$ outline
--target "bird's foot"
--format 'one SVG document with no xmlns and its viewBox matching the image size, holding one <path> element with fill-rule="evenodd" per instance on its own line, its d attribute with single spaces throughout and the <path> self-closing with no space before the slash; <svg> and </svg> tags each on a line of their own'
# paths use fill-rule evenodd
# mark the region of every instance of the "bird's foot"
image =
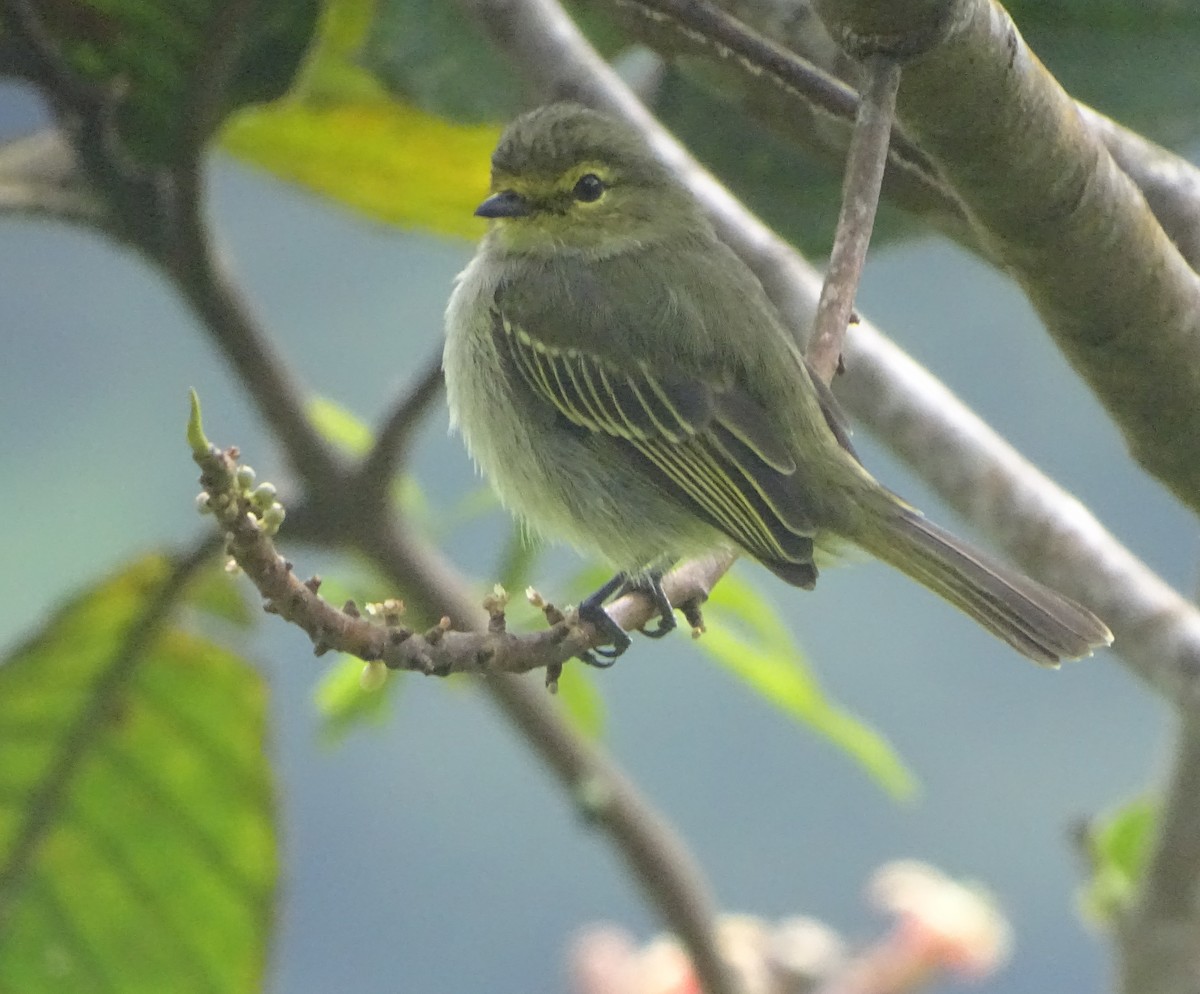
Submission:
<svg viewBox="0 0 1200 994">
<path fill-rule="evenodd" d="M 652 629 L 643 626 L 640 630 L 643 635 L 655 639 L 662 638 L 677 627 L 673 606 L 663 590 L 661 582 L 663 574 L 657 570 L 652 570 L 635 577 L 627 577 L 618 592 L 618 596 L 630 593 L 640 593 L 650 598 L 653 603 L 659 618 L 657 625 Z"/>
<path fill-rule="evenodd" d="M 578 612 L 580 619 L 593 625 L 602 639 L 612 648 L 597 648 L 580 654 L 580 658 L 589 665 L 607 669 L 632 644 L 629 636 L 612 618 L 604 608 L 605 601 L 613 597 L 619 597 L 629 593 L 641 593 L 650 598 L 660 619 L 654 628 L 641 627 L 640 631 L 648 637 L 657 639 L 666 635 L 677 627 L 673 608 L 661 585 L 662 571 L 652 570 L 635 577 L 625 573 L 617 574 L 579 605 Z"/>
<path fill-rule="evenodd" d="M 594 626 L 598 634 L 610 648 L 596 648 L 579 654 L 579 658 L 588 665 L 600 668 L 607 668 L 632 645 L 630 637 L 612 618 L 604 608 L 604 603 L 626 582 L 626 575 L 622 573 L 616 575 L 591 595 L 581 602 L 577 610 L 579 619 Z"/>
</svg>

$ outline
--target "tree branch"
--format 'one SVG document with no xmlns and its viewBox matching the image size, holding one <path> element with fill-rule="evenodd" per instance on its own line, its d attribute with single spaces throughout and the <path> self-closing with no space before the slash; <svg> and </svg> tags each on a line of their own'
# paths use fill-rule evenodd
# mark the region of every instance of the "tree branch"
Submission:
<svg viewBox="0 0 1200 994">
<path fill-rule="evenodd" d="M 1118 919 L 1116 950 L 1118 962 L 1119 990 L 1125 994 L 1194 994 L 1200 971 L 1200 947 L 1196 946 L 1200 927 L 1200 793 L 1200 720 L 1194 712 L 1184 714 L 1180 723 L 1172 771 L 1158 819 L 1158 833 L 1148 865 L 1144 871 L 1136 903 Z"/>
<path fill-rule="evenodd" d="M 836 233 L 806 354 L 810 365 L 825 383 L 829 384 L 841 363 L 842 345 L 851 317 L 878 206 L 900 78 L 900 66 L 891 56 L 873 55 L 868 58 L 865 67 L 867 78 L 847 159 L 842 201 Z"/>
<path fill-rule="evenodd" d="M 904 128 L 932 158 L 966 207 L 979 239 L 1018 280 L 1043 319 L 1052 337 L 1116 422 L 1137 461 L 1189 506 L 1200 512 L 1200 279 L 1165 233 L 1132 180 L 1119 167 L 1071 99 L 1024 44 L 1008 15 L 991 0 L 906 0 L 821 0 L 818 7 L 834 34 L 902 33 L 912 27 L 924 31 L 924 19 L 934 6 L 952 26 L 937 45 L 907 67 L 898 110 Z"/>
<path fill-rule="evenodd" d="M 408 448 L 413 434 L 433 404 L 442 395 L 443 385 L 441 348 L 439 348 L 406 392 L 399 397 L 393 409 L 384 419 L 376 434 L 374 444 L 358 471 L 356 487 L 368 505 L 384 503 L 389 485 L 408 454 Z"/>
<path fill-rule="evenodd" d="M 1027 462 L 934 378 L 866 322 L 851 328 L 846 345 L 847 373 L 839 379 L 839 398 L 959 512 L 1011 555 L 1029 574 L 1087 605 L 1104 618 L 1116 635 L 1114 649 L 1131 670 L 1179 707 L 1193 708 L 1200 664 L 1200 613 L 1122 546 L 1082 505 Z M 814 314 L 821 279 L 803 259 L 748 211 L 674 141 L 627 89 L 552 0 L 458 0 L 529 77 L 546 100 L 572 98 L 625 117 L 700 199 L 721 236 L 754 270 L 791 330 L 802 340 Z"/>
<path fill-rule="evenodd" d="M 552 683 L 565 662 L 601 644 L 596 629 L 571 611 L 565 615 L 550 604 L 543 605 L 551 629 L 519 635 L 508 632 L 505 618 L 506 594 L 498 592 L 483 599 L 482 606 L 490 615 L 487 629 L 478 629 L 479 608 L 458 609 L 454 619 L 435 598 L 426 597 L 417 605 L 421 614 L 442 619 L 422 634 L 402 625 L 404 607 L 397 599 L 367 606 L 367 618 L 352 600 L 339 609 L 319 596 L 320 580 L 316 576 L 302 582 L 271 540 L 285 517 L 272 485 L 252 489 L 253 471 L 240 464 L 237 448 L 220 449 L 207 443 L 195 408 L 189 431 L 194 460 L 201 469 L 201 510 L 214 514 L 226 541 L 226 551 L 261 593 L 264 611 L 280 616 L 308 633 L 318 657 L 333 649 L 367 661 L 384 663 L 389 669 L 414 671 L 435 677 L 458 673 L 519 674 L 545 667 Z M 708 596 L 711 573 L 733 561 L 731 556 L 690 563 L 665 577 L 662 583 L 673 603 L 700 602 Z M 389 541 L 374 528 L 361 551 L 373 556 L 383 548 L 388 562 L 405 562 L 411 575 L 417 549 L 394 533 Z M 624 596 L 610 611 L 622 627 L 637 628 L 651 620 L 656 610 L 647 597 Z M 415 573 L 436 575 L 428 565 Z"/>
<path fill-rule="evenodd" d="M 765 37 L 734 16 L 704 0 L 607 0 L 636 36 L 666 54 L 689 53 L 728 67 L 747 96 L 751 111 L 796 141 L 839 164 L 845 161 L 860 100 L 854 88 L 802 54 L 779 46 L 776 39 Z M 946 227 L 963 237 L 966 227 L 960 205 L 923 152 L 898 129 L 894 129 L 888 147 L 888 190 L 910 209 L 932 214 Z"/>
<path fill-rule="evenodd" d="M 5 143 L 0 148 L 0 214 L 24 214 L 83 224 L 103 231 L 118 240 L 121 236 L 107 207 L 95 195 L 82 176 L 71 148 L 58 131 L 47 130 Z"/>
</svg>

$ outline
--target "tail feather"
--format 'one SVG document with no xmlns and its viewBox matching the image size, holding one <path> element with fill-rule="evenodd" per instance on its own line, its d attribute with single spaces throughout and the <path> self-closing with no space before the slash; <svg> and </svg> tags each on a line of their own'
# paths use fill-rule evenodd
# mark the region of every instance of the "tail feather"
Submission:
<svg viewBox="0 0 1200 994">
<path fill-rule="evenodd" d="M 865 550 L 902 571 L 954 605 L 1026 656 L 1045 665 L 1086 656 L 1095 648 L 1112 643 L 1112 634 L 1101 620 L 1081 605 L 983 554 L 908 508 L 892 505 L 885 530 L 875 526 L 869 534 L 853 537 Z"/>
</svg>

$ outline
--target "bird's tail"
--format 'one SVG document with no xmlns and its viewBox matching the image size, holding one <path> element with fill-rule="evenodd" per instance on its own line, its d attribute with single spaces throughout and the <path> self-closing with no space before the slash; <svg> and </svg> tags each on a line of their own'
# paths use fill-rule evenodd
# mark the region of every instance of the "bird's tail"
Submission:
<svg viewBox="0 0 1200 994">
<path fill-rule="evenodd" d="M 848 536 L 868 552 L 905 573 L 969 615 L 974 620 L 1026 656 L 1046 666 L 1089 655 L 1094 648 L 1111 644 L 1113 636 L 1105 624 L 1089 610 L 975 549 L 902 504 L 895 503 L 879 517 L 872 516 L 872 527 L 863 534 Z"/>
</svg>

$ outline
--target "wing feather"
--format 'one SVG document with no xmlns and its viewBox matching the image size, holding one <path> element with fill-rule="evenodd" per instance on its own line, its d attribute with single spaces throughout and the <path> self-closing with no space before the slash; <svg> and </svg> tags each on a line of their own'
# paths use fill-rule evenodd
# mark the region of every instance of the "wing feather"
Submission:
<svg viewBox="0 0 1200 994">
<path fill-rule="evenodd" d="M 631 369 L 576 348 L 557 348 L 544 344 L 498 313 L 493 332 L 498 350 L 534 394 L 553 406 L 569 423 L 624 441 L 662 483 L 750 553 L 769 563 L 811 563 L 815 528 L 798 487 L 796 463 L 765 412 L 745 394 L 674 373 L 658 374 L 641 362 Z"/>
</svg>

